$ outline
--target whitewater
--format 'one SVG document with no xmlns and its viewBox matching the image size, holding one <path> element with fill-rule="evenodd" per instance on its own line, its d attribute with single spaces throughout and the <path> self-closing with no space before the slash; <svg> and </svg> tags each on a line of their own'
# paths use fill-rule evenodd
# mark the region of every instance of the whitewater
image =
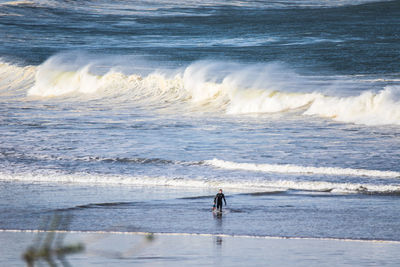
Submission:
<svg viewBox="0 0 400 267">
<path fill-rule="evenodd" d="M 172 108 L 181 103 L 200 108 L 205 112 L 219 110 L 229 115 L 297 112 L 306 115 L 332 119 L 342 122 L 370 125 L 400 124 L 399 94 L 400 90 L 398 86 L 383 86 L 378 90 L 369 90 L 354 96 L 333 96 L 323 93 L 334 86 L 339 88 L 349 81 L 333 80 L 326 84 L 322 84 L 323 77 L 302 77 L 279 63 L 274 63 L 245 66 L 235 63 L 227 63 L 207 61 L 202 61 L 191 64 L 182 70 L 167 70 L 173 75 L 163 73 L 163 70 L 152 70 L 148 75 L 132 74 L 128 75 L 112 69 L 101 75 L 97 75 L 89 71 L 91 67 L 96 68 L 89 64 L 82 66 L 61 65 L 66 56 L 59 56 L 50 59 L 38 67 L 29 66 L 23 68 L 5 63 L 0 63 L 2 77 L 15 76 L 14 84 L 4 84 L 1 90 L 6 91 L 10 94 L 17 93 L 19 89 L 26 87 L 28 96 L 35 97 L 67 97 L 83 95 L 85 98 L 109 100 L 122 102 L 127 101 L 137 104 L 141 102 L 162 106 L 166 103 L 171 103 Z M 370 81 L 357 80 L 358 83 L 370 83 Z"/>
</svg>

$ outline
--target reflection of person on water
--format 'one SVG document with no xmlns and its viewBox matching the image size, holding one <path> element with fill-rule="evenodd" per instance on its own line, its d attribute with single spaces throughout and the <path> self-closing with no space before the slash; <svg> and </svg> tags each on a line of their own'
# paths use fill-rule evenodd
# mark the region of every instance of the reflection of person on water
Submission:
<svg viewBox="0 0 400 267">
<path fill-rule="evenodd" d="M 226 207 L 226 200 L 224 194 L 222 193 L 222 189 L 219 189 L 219 193 L 217 193 L 214 199 L 214 207 L 216 204 L 217 211 L 223 212 L 222 211 L 222 199 L 224 200 L 225 204 Z"/>
</svg>

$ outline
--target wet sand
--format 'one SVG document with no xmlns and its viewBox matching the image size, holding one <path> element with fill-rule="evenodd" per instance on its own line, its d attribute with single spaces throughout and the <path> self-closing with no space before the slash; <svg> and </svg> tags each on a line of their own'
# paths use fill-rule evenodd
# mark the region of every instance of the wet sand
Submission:
<svg viewBox="0 0 400 267">
<path fill-rule="evenodd" d="M 66 259 L 71 266 L 130 266 L 134 265 L 143 266 L 239 266 L 375 266 L 399 266 L 400 262 L 400 242 L 352 240 L 286 238 L 213 235 L 179 234 L 155 234 L 150 236 L 145 233 L 69 232 L 65 233 L 57 233 L 57 236 L 65 236 L 61 246 L 82 243 L 86 249 L 81 253 L 68 255 Z M 0 231 L 0 241 L 1 253 L 0 266 L 24 266 L 22 255 L 30 245 L 38 245 L 35 240 L 40 236 L 45 237 L 47 233 L 40 233 L 28 231 L 8 231 Z M 61 262 L 54 260 L 61 266 Z"/>
</svg>

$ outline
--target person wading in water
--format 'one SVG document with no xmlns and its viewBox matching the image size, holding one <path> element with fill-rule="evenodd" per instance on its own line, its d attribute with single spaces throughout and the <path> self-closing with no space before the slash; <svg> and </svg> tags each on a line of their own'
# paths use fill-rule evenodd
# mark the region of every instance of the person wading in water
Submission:
<svg viewBox="0 0 400 267">
<path fill-rule="evenodd" d="M 213 210 L 215 210 L 215 204 L 216 206 L 217 211 L 222 212 L 222 199 L 224 200 L 225 204 L 226 207 L 226 200 L 224 194 L 222 193 L 222 189 L 219 189 L 219 191 L 216 195 L 214 199 L 214 205 Z"/>
</svg>

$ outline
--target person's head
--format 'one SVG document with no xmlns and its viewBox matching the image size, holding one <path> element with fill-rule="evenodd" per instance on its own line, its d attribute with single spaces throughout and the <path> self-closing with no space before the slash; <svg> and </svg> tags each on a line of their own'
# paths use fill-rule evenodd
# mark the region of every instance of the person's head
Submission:
<svg viewBox="0 0 400 267">
<path fill-rule="evenodd" d="M 221 189 L 219 189 L 219 193 L 222 193 L 224 191 Z"/>
</svg>

